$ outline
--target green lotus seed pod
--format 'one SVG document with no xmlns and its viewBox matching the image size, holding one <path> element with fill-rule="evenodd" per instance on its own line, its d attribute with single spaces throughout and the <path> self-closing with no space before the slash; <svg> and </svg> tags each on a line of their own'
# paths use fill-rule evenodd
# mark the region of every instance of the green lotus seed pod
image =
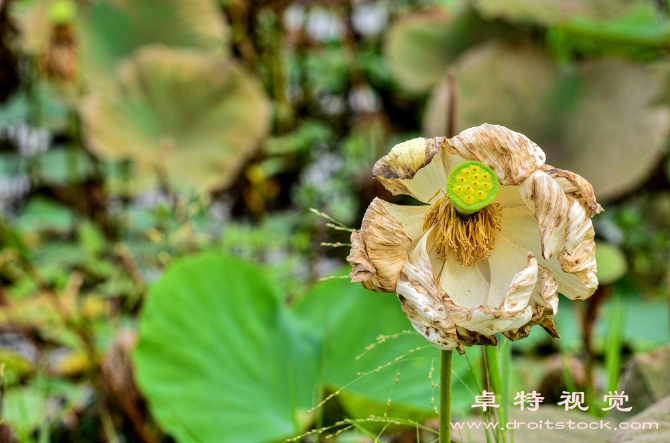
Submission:
<svg viewBox="0 0 670 443">
<path fill-rule="evenodd" d="M 496 174 L 492 169 L 480 162 L 476 161 L 470 161 L 462 163 L 455 167 L 449 176 L 447 186 L 447 194 L 459 214 L 463 216 L 468 216 L 487 206 L 493 201 L 499 190 L 499 183 Z"/>
</svg>

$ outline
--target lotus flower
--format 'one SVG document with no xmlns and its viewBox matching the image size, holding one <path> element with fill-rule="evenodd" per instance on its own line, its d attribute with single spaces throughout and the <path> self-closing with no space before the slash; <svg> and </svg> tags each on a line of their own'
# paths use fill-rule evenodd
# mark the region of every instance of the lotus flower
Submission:
<svg viewBox="0 0 670 443">
<path fill-rule="evenodd" d="M 602 210 L 588 181 L 574 173 L 545 165 L 545 153 L 528 138 L 504 127 L 485 124 L 466 130 L 452 138 L 413 139 L 397 145 L 374 165 L 373 174 L 393 195 L 406 194 L 426 204 L 418 206 L 401 206 L 375 198 L 365 213 L 361 229 L 351 234 L 352 250 L 347 260 L 352 264 L 351 280 L 377 292 L 395 292 L 414 328 L 439 349 L 464 351 L 462 345 L 496 344 L 495 333 L 502 333 L 513 341 L 525 338 L 537 323 L 555 337 L 559 337 L 552 319 L 557 313 L 559 292 L 571 299 L 587 299 L 597 289 L 594 232 L 590 218 Z"/>
</svg>

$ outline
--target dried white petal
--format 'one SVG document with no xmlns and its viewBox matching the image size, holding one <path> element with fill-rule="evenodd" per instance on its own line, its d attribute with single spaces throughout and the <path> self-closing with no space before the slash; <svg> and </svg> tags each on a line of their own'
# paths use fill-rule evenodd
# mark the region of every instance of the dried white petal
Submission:
<svg viewBox="0 0 670 443">
<path fill-rule="evenodd" d="M 539 271 L 542 277 L 537 281 L 530 300 L 530 304 L 533 315 L 529 322 L 517 329 L 514 329 L 504 332 L 505 336 L 514 341 L 526 338 L 530 333 L 532 327 L 539 324 L 551 335 L 556 338 L 561 338 L 556 330 L 552 320 L 558 312 L 558 289 L 556 281 L 552 273 L 549 269 L 540 266 Z"/>
<path fill-rule="evenodd" d="M 442 146 L 443 137 L 433 138 L 434 139 L 417 138 L 398 144 L 385 156 L 378 160 L 373 169 L 373 176 L 379 181 L 394 195 L 409 195 L 425 203 L 429 203 L 439 190 L 446 190 L 449 172 L 458 164 L 464 161 L 461 157 L 451 156 Z"/>
<path fill-rule="evenodd" d="M 431 266 L 431 262 L 426 249 L 426 244 L 428 236 L 428 232 L 419 242 L 403 268 L 397 286 L 397 293 L 403 309 L 415 329 L 435 346 L 441 349 L 448 350 L 458 348 L 460 353 L 464 351 L 459 343 L 455 325 L 450 318 L 449 312 L 443 299 L 444 295 L 437 286 Z"/>
<path fill-rule="evenodd" d="M 413 206 L 397 205 L 381 200 L 380 200 L 389 214 L 401 223 L 414 244 L 416 244 L 424 233 L 423 228 L 424 217 L 430 207 L 429 205 Z"/>
<path fill-rule="evenodd" d="M 598 280 L 596 275 L 597 267 L 595 256 L 595 249 L 594 232 L 591 220 L 583 206 L 576 199 L 570 198 L 570 207 L 567 218 L 566 241 L 558 257 L 561 268 L 564 272 L 577 276 L 580 282 L 587 291 L 585 294 L 562 293 L 567 297 L 573 299 L 584 299 L 589 297 L 597 290 Z"/>
<path fill-rule="evenodd" d="M 490 310 L 517 311 L 526 307 L 537 279 L 538 266 L 536 258 L 530 251 L 515 244 L 502 235 L 498 235 L 496 239 L 496 246 L 488 260 L 491 272 L 491 284 L 488 294 L 487 305 Z"/>
<path fill-rule="evenodd" d="M 458 155 L 464 159 L 480 161 L 493 169 L 501 185 L 518 185 L 522 182 L 534 171 L 544 164 L 546 158 L 544 152 L 534 143 L 522 134 L 510 130 L 502 126 L 483 124 L 483 125 L 465 130 L 455 137 L 445 140 L 445 145 L 449 148 L 449 153 Z"/>
<path fill-rule="evenodd" d="M 485 306 L 490 285 L 478 266 L 464 266 L 458 261 L 454 252 L 451 250 L 444 265 L 440 279 L 440 285 L 449 298 L 454 304 L 463 308 L 476 308 L 480 306 Z"/>
<path fill-rule="evenodd" d="M 547 260 L 557 253 L 563 245 L 565 240 L 565 231 L 569 206 L 569 201 L 562 189 L 555 181 L 544 172 L 537 170 L 530 175 L 519 187 L 522 199 L 533 212 L 539 226 L 542 249 L 542 256 Z"/>
<path fill-rule="evenodd" d="M 592 185 L 585 179 L 579 175 L 570 171 L 560 169 L 544 164 L 541 169 L 555 180 L 561 187 L 566 194 L 578 200 L 584 207 L 590 218 L 603 211 L 601 205 L 597 203 L 594 191 Z"/>
</svg>

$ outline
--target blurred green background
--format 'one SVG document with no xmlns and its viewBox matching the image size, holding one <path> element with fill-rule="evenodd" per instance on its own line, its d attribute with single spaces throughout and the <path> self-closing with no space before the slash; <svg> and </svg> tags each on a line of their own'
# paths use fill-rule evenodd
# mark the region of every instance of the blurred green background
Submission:
<svg viewBox="0 0 670 443">
<path fill-rule="evenodd" d="M 563 339 L 555 340 L 537 329 L 524 341 L 487 350 L 468 348 L 465 357 L 454 357 L 454 420 L 498 420 L 498 416 L 473 415 L 471 406 L 487 380 L 503 384 L 507 392 L 542 391 L 546 401 L 533 420 L 565 414 L 566 420 L 656 421 L 669 428 L 670 380 L 670 195 L 670 0 L 0 0 L 0 369 L 2 373 L 0 442 L 277 442 L 296 437 L 302 442 L 435 442 L 438 352 L 414 332 L 393 295 L 368 292 L 346 281 L 349 234 L 342 226 L 357 227 L 374 196 L 402 204 L 410 199 L 391 196 L 371 175 L 372 165 L 396 143 L 415 137 L 445 136 L 450 117 L 458 131 L 484 123 L 499 124 L 527 135 L 547 153 L 547 164 L 579 173 L 590 181 L 605 212 L 594 218 L 601 289 L 585 303 L 562 299 L 556 322 Z M 458 441 L 670 441 L 664 431 L 459 434 Z M 563 391 L 585 391 L 589 411 L 568 413 L 554 407 Z M 631 412 L 602 412 L 604 393 L 626 390 Z M 502 408 L 517 417 L 508 397 Z"/>
</svg>

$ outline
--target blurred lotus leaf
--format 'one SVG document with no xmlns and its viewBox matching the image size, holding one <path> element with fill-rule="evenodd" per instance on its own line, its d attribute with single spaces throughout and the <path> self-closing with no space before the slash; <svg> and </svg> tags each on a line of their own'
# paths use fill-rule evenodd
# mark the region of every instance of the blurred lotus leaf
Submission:
<svg viewBox="0 0 670 443">
<path fill-rule="evenodd" d="M 668 396 L 626 421 L 632 425 L 642 425 L 641 428 L 630 427 L 626 429 L 622 428 L 620 432 L 616 433 L 610 441 L 613 443 L 664 443 L 670 441 L 670 396 Z"/>
<path fill-rule="evenodd" d="M 644 48 L 662 48 L 666 46 L 670 32 L 670 22 L 664 10 L 652 1 L 642 0 L 513 0 L 506 1 L 487 0 L 477 0 L 474 5 L 475 9 L 487 19 L 503 19 L 515 22 L 530 23 L 552 27 L 549 36 L 557 55 L 572 51 L 584 54 L 616 54 L 642 58 Z M 656 57 L 651 52 L 649 57 Z"/>
<path fill-rule="evenodd" d="M 440 8 L 405 16 L 394 24 L 388 33 L 385 48 L 386 57 L 392 72 L 403 87 L 412 92 L 426 92 L 444 77 L 445 68 L 462 52 L 475 45 L 497 36 L 508 36 L 514 32 L 511 27 L 501 22 L 488 22 L 481 19 L 476 13 L 459 2 L 449 9 Z"/>
<path fill-rule="evenodd" d="M 120 66 L 113 90 L 91 95 L 83 104 L 83 117 L 85 134 L 91 148 L 100 155 L 108 159 L 132 158 L 142 173 L 141 178 L 146 186 L 157 171 L 165 175 L 177 185 L 192 185 L 208 187 L 227 186 L 233 182 L 244 162 L 259 145 L 267 131 L 269 106 L 260 86 L 252 75 L 232 61 L 226 61 L 196 52 L 175 50 L 164 47 L 148 47 L 141 50 Z"/>
<path fill-rule="evenodd" d="M 125 0 L 119 1 L 103 0 L 94 2 L 80 20 L 82 35 L 82 62 L 84 72 L 89 82 L 103 82 L 111 79 L 119 63 L 138 49 L 146 45 L 160 44 L 175 48 L 197 50 L 214 55 L 223 56 L 229 51 L 227 47 L 229 32 L 224 17 L 212 0 Z"/>
<path fill-rule="evenodd" d="M 625 255 L 620 248 L 612 244 L 602 241 L 598 241 L 596 249 L 597 275 L 600 285 L 612 284 L 621 278 L 628 270 L 628 263 Z"/>
<path fill-rule="evenodd" d="M 670 110 L 660 102 L 662 87 L 657 77 L 643 66 L 621 60 L 609 59 L 576 63 L 568 68 L 559 66 L 537 48 L 525 44 L 491 43 L 469 51 L 456 62 L 458 89 L 457 125 L 461 128 L 476 126 L 484 122 L 503 125 L 528 136 L 547 153 L 547 164 L 575 172 L 587 178 L 593 185 L 599 200 L 611 199 L 625 194 L 643 182 L 659 160 L 670 126 Z M 430 100 L 424 122 L 426 136 L 446 135 L 448 86 L 446 79 L 436 87 Z"/>
<path fill-rule="evenodd" d="M 630 400 L 628 406 L 632 406 L 633 410 L 625 414 L 617 413 L 619 417 L 629 417 L 649 407 L 670 395 L 670 374 L 667 369 L 670 364 L 670 345 L 666 345 L 649 353 L 635 355 L 627 364 L 626 368 L 620 379 L 619 389 L 625 391 L 629 396 Z"/>
<path fill-rule="evenodd" d="M 390 396 L 392 400 L 389 415 L 401 411 L 416 419 L 434 414 L 431 404 L 431 384 L 428 378 L 431 363 L 439 360 L 438 350 L 424 344 L 420 336 L 411 329 L 394 296 L 382 297 L 342 280 L 333 280 L 319 284 L 303 298 L 292 311 L 285 309 L 275 287 L 259 270 L 238 261 L 212 253 L 184 259 L 174 264 L 152 288 L 140 320 L 139 342 L 134 355 L 137 381 L 154 415 L 164 430 L 179 442 L 206 441 L 233 441 L 237 443 L 276 441 L 294 435 L 316 418 L 316 414 L 306 412 L 319 403 L 321 390 L 333 391 L 348 386 L 336 398 L 351 418 L 366 418 L 371 414 L 383 415 Z M 455 357 L 454 408 L 469 410 L 474 390 L 473 376 L 463 357 Z"/>
<path fill-rule="evenodd" d="M 576 18 L 602 21 L 622 16 L 631 10 L 644 4 L 644 0 L 507 0 L 503 1 L 495 0 L 475 0 L 475 8 L 487 18 L 503 18 L 508 20 L 535 23 L 543 25 L 555 25 L 564 23 L 570 19 Z"/>
</svg>

